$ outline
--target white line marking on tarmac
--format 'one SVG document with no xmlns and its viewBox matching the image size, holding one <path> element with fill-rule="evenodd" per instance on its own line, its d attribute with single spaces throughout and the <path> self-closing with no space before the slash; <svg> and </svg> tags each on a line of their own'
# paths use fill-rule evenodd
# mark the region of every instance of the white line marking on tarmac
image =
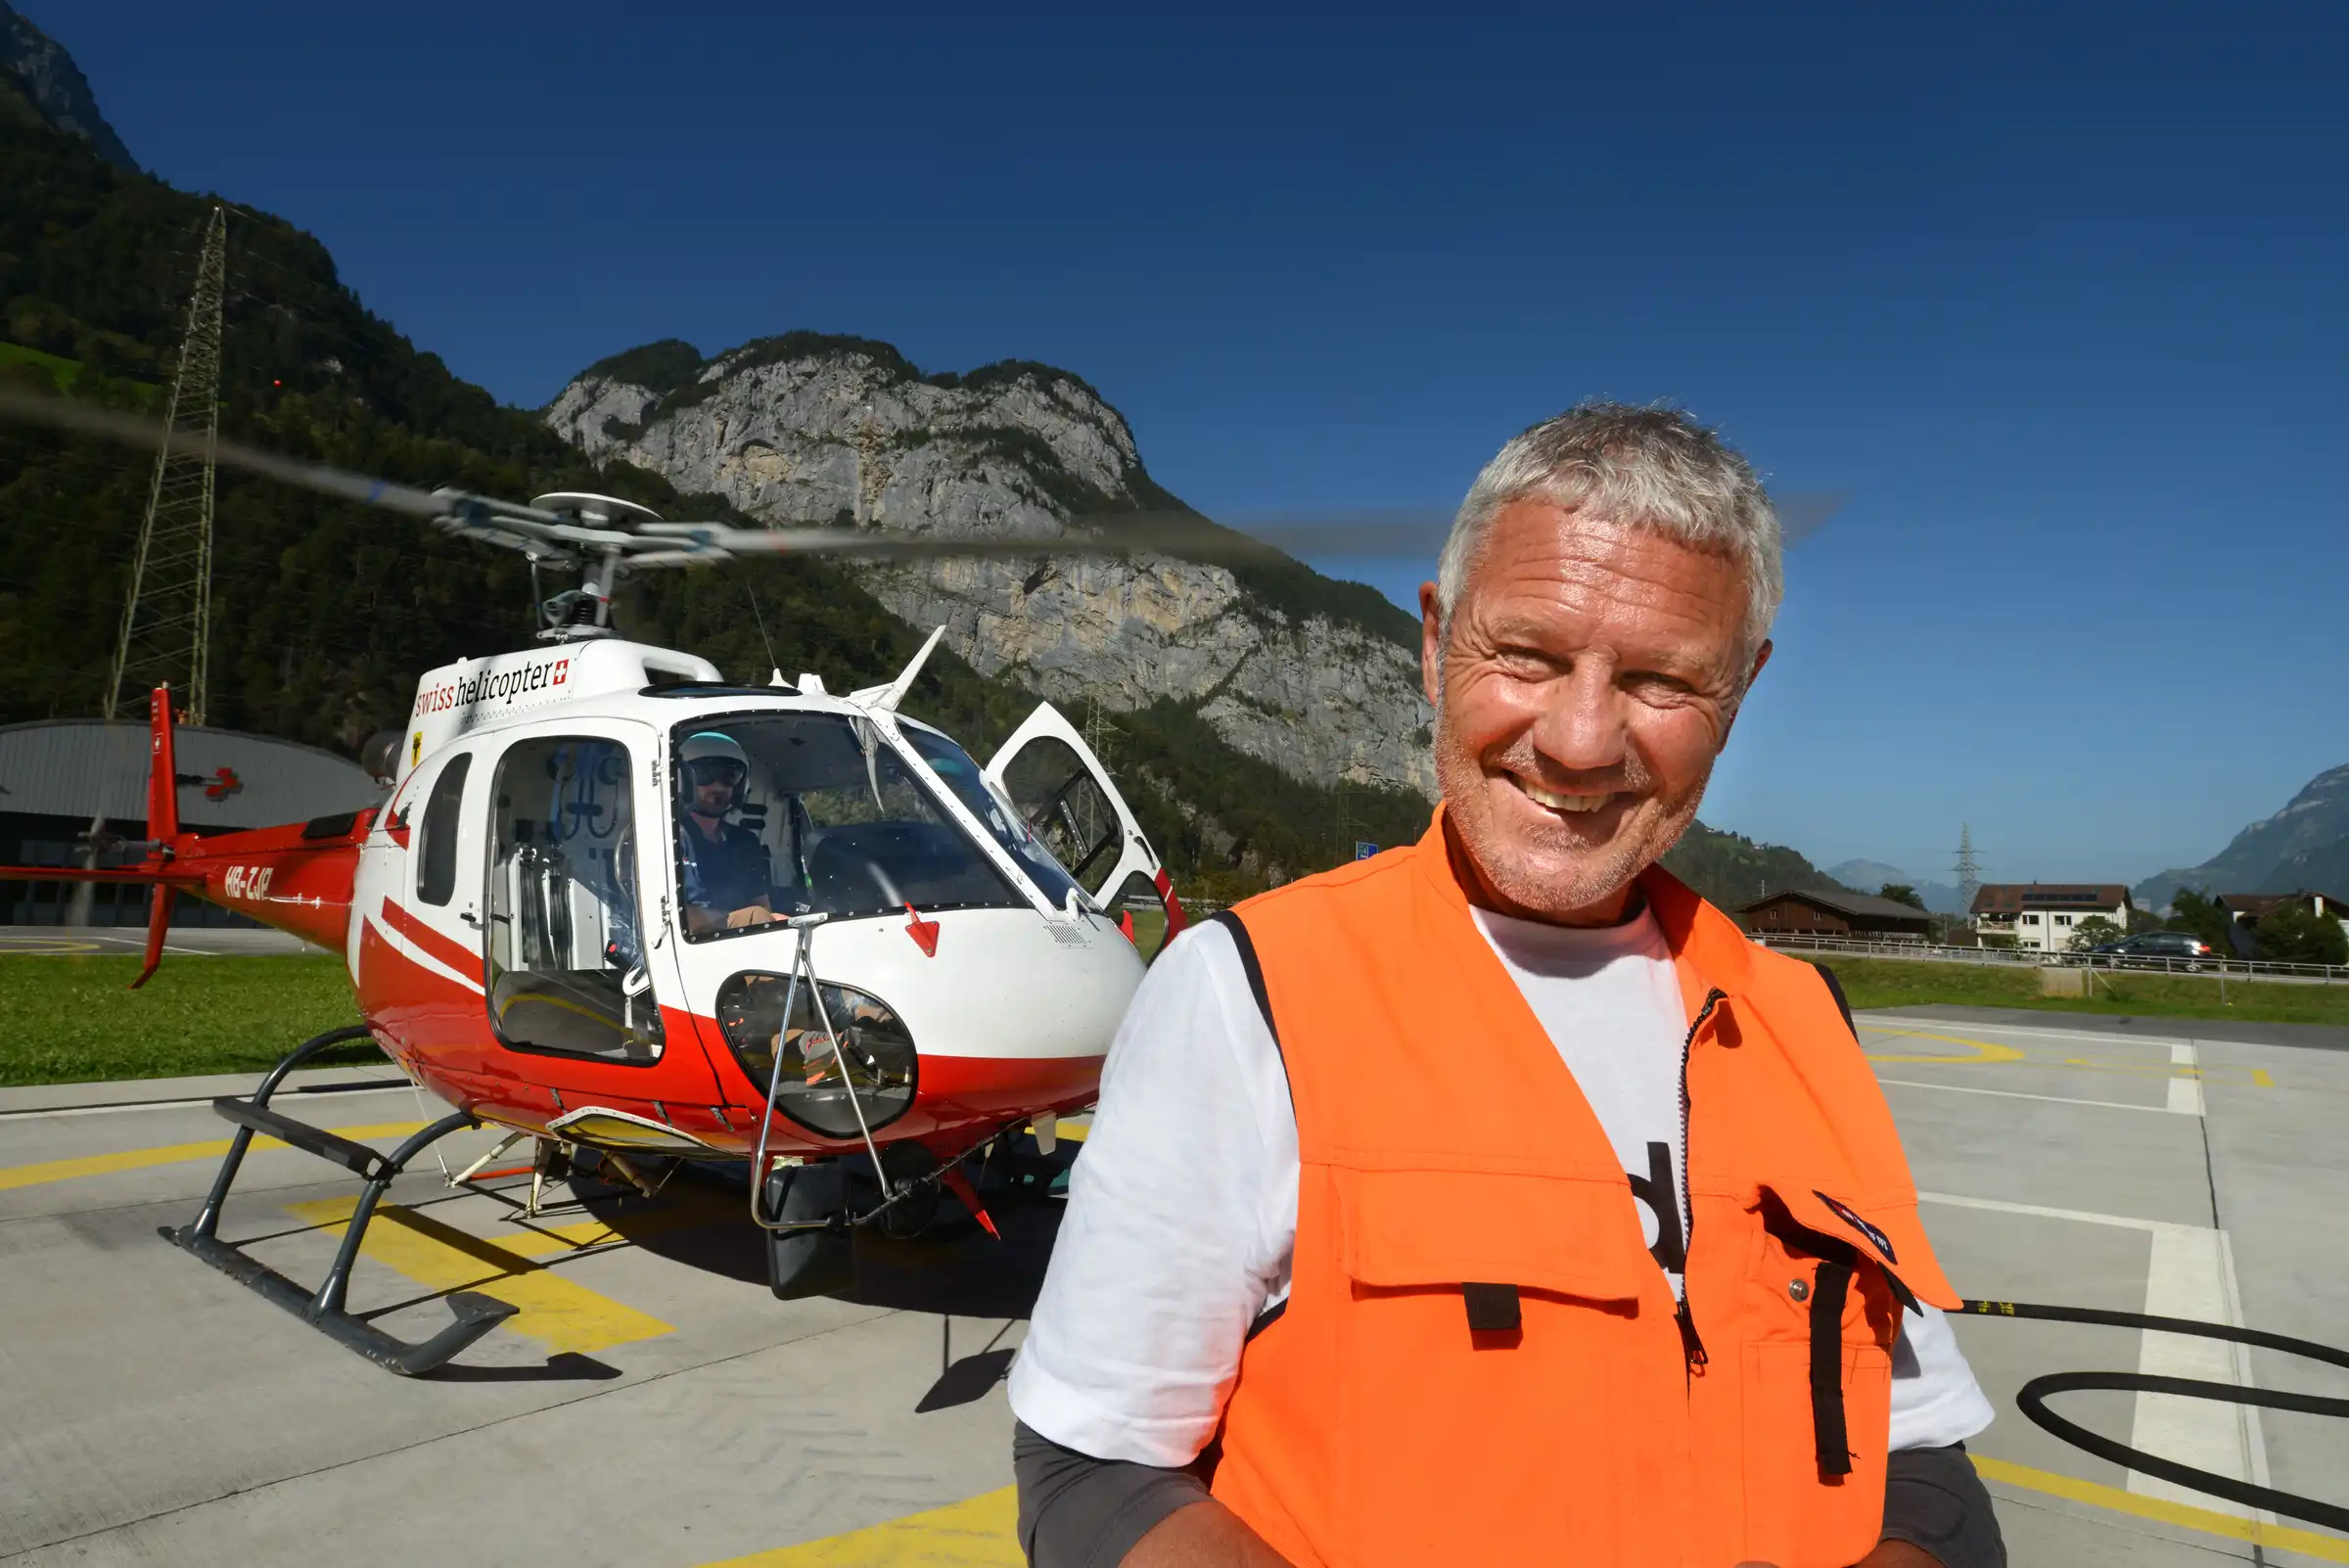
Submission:
<svg viewBox="0 0 2349 1568">
<path fill-rule="evenodd" d="M 2181 1396 L 2142 1392 L 2136 1395 L 2130 1447 L 2238 1481 L 2250 1479 L 2249 1447 L 2239 1407 Z M 2155 1315 L 2234 1324 L 2226 1282 L 2220 1231 L 2165 1225 L 2152 1231 L 2143 1312 Z M 2141 1334 L 2140 1373 L 2237 1384 L 2237 1360 L 2229 1342 L 2149 1331 Z M 2250 1508 L 2133 1470 L 2125 1483 L 2130 1492 L 2250 1517 Z"/>
<path fill-rule="evenodd" d="M 2149 1045 L 2173 1045 L 2191 1041 L 2183 1038 L 2150 1036 L 2125 1032 L 2085 1029 L 2045 1029 L 1975 1022 L 1971 1020 L 1947 1020 L 1902 1015 L 1871 1015 L 1864 1013 L 1858 1015 L 1864 1027 L 1898 1032 L 1901 1026 L 1927 1023 L 1990 1034 L 2017 1035 L 2073 1041 L 2092 1039 Z"/>
<path fill-rule="evenodd" d="M 2252 1483 L 2263 1488 L 2273 1488 L 2259 1407 L 2250 1406 L 2238 1407 Z M 2228 1323 L 2238 1324 L 2246 1322 L 2231 1236 L 2223 1229 L 2218 1231 L 2227 1296 Z M 2231 1343 L 2227 1348 L 2234 1360 L 2234 1382 L 2246 1388 L 2254 1386 L 2251 1346 Z M 2270 1525 L 2280 1522 L 2272 1509 L 2258 1509 L 2253 1516 Z"/>
<path fill-rule="evenodd" d="M 2088 1099 L 1879 1077 L 1879 1084 L 1908 1087 L 2041 1101 L 2051 1103 L 2159 1113 L 2203 1114 L 2198 1101 L 2190 1108 L 2182 1107 L 2173 1091 L 2169 1103 L 2159 1105 Z M 2188 1083 L 2185 1086 L 2198 1089 L 2198 1084 Z M 2174 1091 L 2181 1084 L 2173 1080 L 2171 1086 Z"/>
<path fill-rule="evenodd" d="M 1931 1192 L 1917 1194 L 1925 1202 L 2146 1231 L 2151 1242 L 2143 1314 L 2240 1326 L 2239 1298 L 2230 1282 L 2231 1246 L 2224 1232 L 2213 1227 Z M 2130 1447 L 2234 1479 L 2253 1479 L 2266 1469 L 2265 1453 L 2255 1424 L 2246 1424 L 2242 1407 L 2172 1395 L 2138 1393 L 2135 1402 Z M 2145 1330 L 2141 1333 L 2140 1373 L 2249 1386 L 2247 1360 L 2228 1342 Z M 2126 1477 L 2129 1492 L 2251 1518 L 2254 1510 L 2133 1471 Z"/>
<path fill-rule="evenodd" d="M 2196 1048 L 2190 1041 L 2171 1044 L 2171 1064 L 2186 1068 L 2193 1076 L 2170 1079 L 2167 1087 L 2167 1109 L 2187 1114 L 2202 1115 L 2205 1108 Z"/>
<path fill-rule="evenodd" d="M 2164 1229 L 2183 1229 L 2192 1231 L 2207 1231 L 2210 1227 L 2123 1216 L 1926 1191 L 1916 1194 L 1922 1202 L 2149 1231 Z"/>
</svg>

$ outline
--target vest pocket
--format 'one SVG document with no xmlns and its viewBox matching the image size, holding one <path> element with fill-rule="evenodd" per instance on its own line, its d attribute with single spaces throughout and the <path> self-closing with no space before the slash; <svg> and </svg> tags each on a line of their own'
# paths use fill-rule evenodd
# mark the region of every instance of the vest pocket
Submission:
<svg viewBox="0 0 2349 1568">
<path fill-rule="evenodd" d="M 1635 1303 L 1663 1281 L 1647 1251 L 1626 1181 L 1466 1170 L 1336 1171 L 1345 1273 L 1359 1286 L 1456 1290 L 1466 1284 L 1500 1285 L 1597 1302 Z"/>
<path fill-rule="evenodd" d="M 1827 1473 L 1817 1453 L 1812 1347 L 1782 1342 L 1747 1344 L 1744 1358 L 1745 1555 L 1785 1568 L 1840 1568 L 1860 1560 L 1875 1545 L 1880 1529 L 1886 1470 L 1891 1369 L 1889 1353 L 1872 1343 L 1842 1345 L 1837 1359 L 1850 1471 L 1839 1476 Z"/>
<path fill-rule="evenodd" d="M 1635 1207 L 1624 1182 L 1473 1170 L 1330 1171 L 1339 1230 L 1330 1396 L 1337 1402 L 1335 1451 L 1348 1560 L 1365 1563 L 1678 1562 L 1686 1397 L 1682 1357 L 1665 1278 L 1645 1250 Z"/>
<path fill-rule="evenodd" d="M 1742 1425 L 1747 1556 L 1791 1568 L 1840 1568 L 1865 1556 L 1874 1546 L 1880 1526 L 1889 1431 L 1891 1348 L 1898 1330 L 1899 1309 L 1880 1264 L 1839 1239 L 1792 1222 L 1767 1193 L 1745 1294 L 1748 1330 L 1742 1354 Z"/>
</svg>

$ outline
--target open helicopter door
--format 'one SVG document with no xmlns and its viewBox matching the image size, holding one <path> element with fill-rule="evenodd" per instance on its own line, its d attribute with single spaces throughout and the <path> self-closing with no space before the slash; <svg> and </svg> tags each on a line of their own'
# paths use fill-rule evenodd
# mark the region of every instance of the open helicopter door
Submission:
<svg viewBox="0 0 2349 1568">
<path fill-rule="evenodd" d="M 1031 714 L 982 769 L 986 780 L 1010 803 L 1071 874 L 1105 910 L 1132 877 L 1139 876 L 1151 885 L 1167 910 L 1169 941 L 1183 928 L 1183 915 L 1170 879 L 1128 807 L 1112 784 L 1107 770 L 1077 729 L 1048 702 Z"/>
</svg>

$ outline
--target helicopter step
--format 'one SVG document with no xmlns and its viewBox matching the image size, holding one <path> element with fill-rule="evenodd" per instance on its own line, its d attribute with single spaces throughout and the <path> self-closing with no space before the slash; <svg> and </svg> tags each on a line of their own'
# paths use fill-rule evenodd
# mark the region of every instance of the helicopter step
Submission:
<svg viewBox="0 0 2349 1568">
<path fill-rule="evenodd" d="M 249 1099 L 216 1098 L 212 1108 L 238 1128 L 199 1217 L 186 1226 L 159 1228 L 164 1237 L 370 1360 L 405 1377 L 434 1372 L 517 1312 L 515 1307 L 472 1291 L 448 1297 L 453 1321 L 425 1341 L 404 1342 L 344 1311 L 350 1274 L 383 1193 L 415 1156 L 448 1134 L 480 1125 L 468 1112 L 455 1111 L 412 1134 L 388 1155 L 338 1134 L 297 1121 L 270 1107 L 269 1099 L 292 1070 L 330 1045 L 370 1037 L 365 1026 L 352 1026 L 321 1034 L 299 1046 L 265 1077 Z M 347 1168 L 367 1181 L 325 1279 L 315 1291 L 308 1290 L 217 1237 L 217 1226 L 225 1202 L 256 1132 Z"/>
</svg>

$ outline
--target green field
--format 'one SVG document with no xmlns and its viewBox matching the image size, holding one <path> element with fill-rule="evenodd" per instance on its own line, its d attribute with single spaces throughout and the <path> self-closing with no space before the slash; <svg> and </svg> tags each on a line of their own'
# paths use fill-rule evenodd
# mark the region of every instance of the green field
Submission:
<svg viewBox="0 0 2349 1568">
<path fill-rule="evenodd" d="M 342 963 L 333 957 L 219 956 L 169 959 L 142 992 L 124 989 L 139 967 L 135 957 L 0 955 L 0 1086 L 264 1071 L 296 1043 L 320 1032 L 358 1021 Z M 2166 1016 L 2349 1026 L 2349 988 L 2229 983 L 2223 1006 L 2216 982 L 2196 977 L 2126 974 L 2097 977 L 2095 998 L 2042 997 L 2036 969 L 1843 957 L 1831 964 L 1855 1009 L 1938 1003 L 2116 1015 Z M 335 1048 L 315 1059 L 318 1065 L 364 1064 L 383 1060 L 375 1047 L 363 1041 Z M 1145 955 L 1157 950 L 1164 921 L 1156 911 L 1135 915 L 1136 936 Z"/>
<path fill-rule="evenodd" d="M 1135 940 L 1138 950 L 1147 958 L 1154 957 L 1164 942 L 1166 916 L 1163 909 L 1154 908 L 1146 911 L 1131 911 Z"/>
<path fill-rule="evenodd" d="M 2039 970 L 2031 967 L 1862 958 L 1824 955 L 1855 1010 L 1939 1003 L 2111 1015 L 2161 1016 L 2349 1026 L 2349 987 L 2227 982 L 2223 1003 L 2217 980 L 2194 976 L 2096 971 L 2094 997 L 2063 998 L 2041 995 Z"/>
<path fill-rule="evenodd" d="M 125 990 L 141 965 L 131 956 L 0 955 L 0 1086 L 264 1071 L 307 1037 L 359 1020 L 341 959 L 323 956 L 217 956 L 169 958 L 142 991 Z M 312 1061 L 318 1065 L 361 1064 L 385 1060 L 373 1043 L 358 1041 L 332 1047 Z"/>
</svg>

